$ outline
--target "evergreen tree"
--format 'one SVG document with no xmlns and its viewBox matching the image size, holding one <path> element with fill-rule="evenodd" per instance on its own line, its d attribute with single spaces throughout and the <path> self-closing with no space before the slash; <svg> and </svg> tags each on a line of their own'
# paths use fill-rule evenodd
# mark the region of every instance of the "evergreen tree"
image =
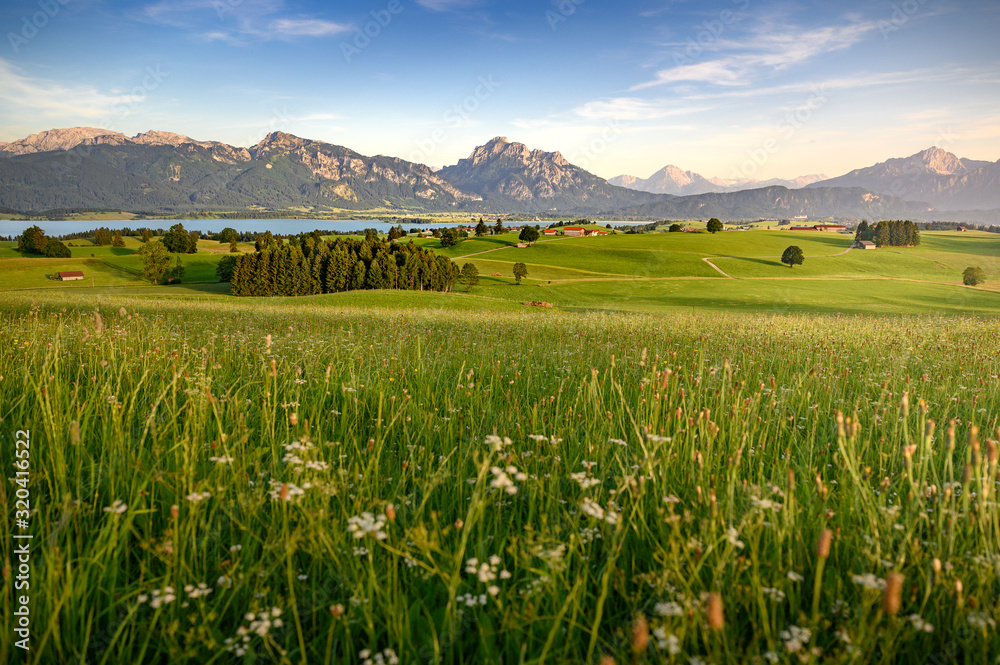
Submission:
<svg viewBox="0 0 1000 665">
<path fill-rule="evenodd" d="M 121 231 L 116 230 L 113 235 L 111 243 L 111 247 L 124 247 L 125 245 L 122 235 Z"/>
<path fill-rule="evenodd" d="M 475 235 L 478 237 L 484 236 L 489 233 L 489 229 L 484 222 L 483 218 L 480 218 L 477 225 L 475 229 Z"/>
<path fill-rule="evenodd" d="M 499 235 L 505 233 L 506 229 L 503 224 L 501 219 L 498 218 L 493 228 L 494 235 Z"/>
<path fill-rule="evenodd" d="M 355 263 L 351 273 L 349 285 L 349 290 L 356 290 L 363 289 L 367 278 L 366 273 L 366 268 L 365 263 L 361 260 L 357 260 Z"/>
</svg>

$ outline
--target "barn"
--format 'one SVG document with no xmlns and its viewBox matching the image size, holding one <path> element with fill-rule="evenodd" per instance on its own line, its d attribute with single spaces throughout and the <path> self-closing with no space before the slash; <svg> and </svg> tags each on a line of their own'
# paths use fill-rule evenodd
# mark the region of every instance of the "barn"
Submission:
<svg viewBox="0 0 1000 665">
<path fill-rule="evenodd" d="M 58 273 L 59 280 L 64 281 L 75 281 L 84 279 L 84 273 L 81 271 L 63 271 Z"/>
<path fill-rule="evenodd" d="M 857 241 L 851 245 L 851 249 L 869 249 L 876 248 L 876 244 L 871 241 Z"/>
</svg>

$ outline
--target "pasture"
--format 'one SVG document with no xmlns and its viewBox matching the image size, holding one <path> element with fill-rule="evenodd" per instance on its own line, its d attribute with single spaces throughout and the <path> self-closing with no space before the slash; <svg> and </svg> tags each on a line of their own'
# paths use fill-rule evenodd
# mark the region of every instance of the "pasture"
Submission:
<svg viewBox="0 0 1000 665">
<path fill-rule="evenodd" d="M 992 663 L 1000 653 L 1000 570 L 996 446 L 1000 331 L 994 318 L 733 313 L 581 314 L 445 294 L 363 292 L 311 299 L 238 300 L 186 289 L 173 298 L 46 292 L 3 295 L 1 301 L 0 414 L 4 427 L 3 465 L 13 467 L 13 430 L 30 429 L 32 651 L 24 662 L 113 663 L 362 663 L 380 653 L 384 661 L 460 663 L 625 662 L 920 662 L 928 654 L 946 654 L 957 663 Z M 0 661 L 15 654 L 9 630 L 0 637 Z M 3 521 L 2 548 L 13 542 L 14 520 Z M 5 484 L 0 496 L 13 511 L 16 485 Z M 14 622 L 8 603 L 0 609 L 6 626 Z"/>
</svg>

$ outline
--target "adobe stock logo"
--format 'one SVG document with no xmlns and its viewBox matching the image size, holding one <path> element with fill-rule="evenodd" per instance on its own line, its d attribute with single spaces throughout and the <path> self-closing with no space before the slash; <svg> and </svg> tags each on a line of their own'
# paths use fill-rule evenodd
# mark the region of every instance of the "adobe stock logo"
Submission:
<svg viewBox="0 0 1000 665">
<path fill-rule="evenodd" d="M 48 25 L 50 20 L 55 17 L 70 0 L 38 0 L 37 4 L 39 11 L 33 13 L 30 17 L 26 16 L 22 17 L 22 24 L 19 33 L 10 32 L 7 36 L 15 54 L 19 53 L 21 47 L 27 45 L 40 31 Z"/>
<path fill-rule="evenodd" d="M 372 19 L 356 30 L 354 37 L 350 42 L 341 42 L 340 48 L 346 62 L 349 63 L 373 42 L 392 21 L 394 17 L 401 13 L 404 8 L 400 0 L 390 0 L 384 9 L 370 12 Z"/>
</svg>

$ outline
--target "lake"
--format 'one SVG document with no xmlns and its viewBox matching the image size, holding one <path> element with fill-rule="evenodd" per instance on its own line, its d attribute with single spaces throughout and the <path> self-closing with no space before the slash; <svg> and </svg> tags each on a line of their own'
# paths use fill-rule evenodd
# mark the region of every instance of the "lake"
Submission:
<svg viewBox="0 0 1000 665">
<path fill-rule="evenodd" d="M 35 224 L 43 229 L 47 235 L 52 236 L 81 233 L 103 227 L 112 229 L 131 228 L 169 229 L 172 224 L 181 223 L 187 231 L 199 231 L 211 234 L 228 227 L 235 228 L 237 232 L 262 233 L 270 230 L 273 234 L 290 235 L 310 232 L 317 229 L 324 231 L 357 232 L 371 227 L 385 234 L 394 224 L 381 221 L 365 220 L 342 220 L 332 221 L 312 219 L 231 219 L 227 220 L 114 220 L 94 221 L 78 220 L 38 221 L 0 220 L 0 236 L 16 236 Z M 454 227 L 458 222 L 434 224 L 401 224 L 407 232 L 412 228 Z M 634 222 L 614 221 L 613 226 L 630 226 L 649 222 Z M 549 224 L 543 221 L 537 223 L 543 228 Z M 491 227 L 496 222 L 486 220 Z M 518 226 L 524 222 L 515 222 Z"/>
<path fill-rule="evenodd" d="M 104 226 L 113 230 L 127 227 L 133 229 L 145 227 L 153 229 L 169 229 L 173 224 L 181 223 L 188 232 L 194 230 L 214 234 L 229 226 L 239 232 L 262 233 L 270 230 L 273 234 L 290 235 L 310 232 L 316 229 L 328 231 L 351 232 L 374 228 L 385 234 L 394 224 L 370 220 L 342 220 L 332 221 L 312 219 L 246 219 L 200 220 L 117 220 L 89 221 L 85 220 L 39 221 L 0 220 L 0 236 L 16 236 L 35 224 L 43 229 L 47 235 L 54 236 L 86 232 Z M 404 224 L 404 229 L 417 228 L 431 228 L 429 224 Z"/>
</svg>

